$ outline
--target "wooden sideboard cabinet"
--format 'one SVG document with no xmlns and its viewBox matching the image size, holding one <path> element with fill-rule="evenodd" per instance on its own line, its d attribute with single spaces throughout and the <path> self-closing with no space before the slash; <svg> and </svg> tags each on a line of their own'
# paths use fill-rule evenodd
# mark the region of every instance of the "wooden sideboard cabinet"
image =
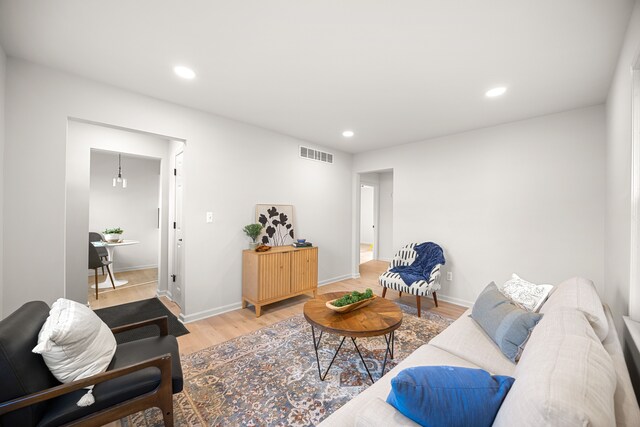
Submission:
<svg viewBox="0 0 640 427">
<path fill-rule="evenodd" d="M 248 302 L 255 306 L 256 317 L 260 316 L 262 306 L 278 301 L 306 293 L 312 293 L 315 298 L 317 294 L 318 280 L 318 247 L 300 248 L 295 248 L 291 246 L 278 246 L 266 252 L 257 252 L 250 250 L 243 250 L 242 299 L 242 308 L 246 308 Z"/>
</svg>

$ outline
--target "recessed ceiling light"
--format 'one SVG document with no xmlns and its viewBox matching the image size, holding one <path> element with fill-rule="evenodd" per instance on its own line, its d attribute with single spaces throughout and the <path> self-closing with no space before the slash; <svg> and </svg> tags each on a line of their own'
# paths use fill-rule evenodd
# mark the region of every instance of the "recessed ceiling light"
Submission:
<svg viewBox="0 0 640 427">
<path fill-rule="evenodd" d="M 350 138 L 354 136 L 354 132 L 351 130 L 346 130 L 342 132 L 342 135 L 347 138 Z"/>
<path fill-rule="evenodd" d="M 183 66 L 175 66 L 174 69 L 175 74 L 182 78 L 187 79 L 194 79 L 196 75 L 194 71 L 191 69 L 187 67 Z"/>
<path fill-rule="evenodd" d="M 507 88 L 503 86 L 498 86 L 500 87 L 495 87 L 489 90 L 485 93 L 485 96 L 491 98 L 500 96 L 504 94 L 507 90 Z"/>
</svg>

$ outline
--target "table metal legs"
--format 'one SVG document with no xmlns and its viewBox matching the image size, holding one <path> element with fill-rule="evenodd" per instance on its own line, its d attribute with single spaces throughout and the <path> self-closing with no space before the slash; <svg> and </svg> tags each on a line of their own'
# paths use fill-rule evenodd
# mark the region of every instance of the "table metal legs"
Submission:
<svg viewBox="0 0 640 427">
<path fill-rule="evenodd" d="M 324 381 L 339 352 L 342 347 L 346 337 L 343 336 L 341 341 L 333 356 L 329 365 L 323 374 L 320 364 L 318 350 L 320 347 L 320 342 L 323 335 L 323 331 L 321 331 L 319 336 L 316 341 L 315 327 L 311 325 L 313 343 L 315 352 L 319 377 L 321 381 Z M 395 331 L 393 331 L 388 334 L 384 335 L 386 346 L 383 364 L 380 376 L 383 377 L 386 367 L 388 355 L 392 360 L 394 357 Z M 358 354 L 372 383 L 376 382 L 375 381 L 356 343 L 356 338 L 351 337 L 351 339 Z"/>
</svg>

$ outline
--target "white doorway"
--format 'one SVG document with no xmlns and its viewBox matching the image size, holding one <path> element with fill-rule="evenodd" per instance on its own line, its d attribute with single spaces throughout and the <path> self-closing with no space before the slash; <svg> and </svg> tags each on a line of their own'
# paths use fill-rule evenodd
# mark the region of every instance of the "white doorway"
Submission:
<svg viewBox="0 0 640 427">
<path fill-rule="evenodd" d="M 374 259 L 374 248 L 377 249 L 377 232 L 376 228 L 377 210 L 377 199 L 376 195 L 377 191 L 377 186 L 365 184 L 361 184 L 360 211 L 360 265 Z"/>
<path fill-rule="evenodd" d="M 174 206 L 172 207 L 174 213 L 172 246 L 173 244 L 173 255 L 171 259 L 171 277 L 170 288 L 171 297 L 178 305 L 182 305 L 183 297 L 182 289 L 184 280 L 184 239 L 183 206 L 183 193 L 184 189 L 183 168 L 184 167 L 183 160 L 184 154 L 182 150 L 174 155 L 175 168 L 174 166 L 173 195 Z"/>
<path fill-rule="evenodd" d="M 393 198 L 394 182 L 392 169 L 381 170 L 357 174 L 356 209 L 355 219 L 357 234 L 354 257 L 356 261 L 354 276 L 360 272 L 359 266 L 369 263 L 381 261 L 390 262 L 393 257 Z"/>
<path fill-rule="evenodd" d="M 106 260 L 111 263 L 108 267 L 110 275 L 100 270 L 89 270 L 89 286 L 88 301 L 91 307 L 96 309 L 129 302 L 146 297 L 151 298 L 156 295 L 158 286 L 158 269 L 161 249 L 160 230 L 160 212 L 162 199 L 161 182 L 161 158 L 149 156 L 133 155 L 125 152 L 91 149 L 90 162 L 89 226 L 90 239 L 102 245 L 96 249 L 99 255 L 107 254 Z M 103 243 L 105 234 L 116 228 L 122 230 L 121 242 Z M 96 277 L 99 283 L 98 295 L 95 291 Z"/>
</svg>

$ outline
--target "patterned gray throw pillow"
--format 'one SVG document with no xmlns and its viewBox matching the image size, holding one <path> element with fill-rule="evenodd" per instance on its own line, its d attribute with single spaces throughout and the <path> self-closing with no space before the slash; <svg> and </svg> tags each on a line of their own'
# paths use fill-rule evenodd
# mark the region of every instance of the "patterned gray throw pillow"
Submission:
<svg viewBox="0 0 640 427">
<path fill-rule="evenodd" d="M 492 282 L 480 294 L 473 307 L 471 316 L 497 345 L 505 356 L 514 362 L 518 359 L 532 330 L 542 318 L 541 314 L 533 313 L 518 307 L 498 290 L 497 286 Z"/>
</svg>

